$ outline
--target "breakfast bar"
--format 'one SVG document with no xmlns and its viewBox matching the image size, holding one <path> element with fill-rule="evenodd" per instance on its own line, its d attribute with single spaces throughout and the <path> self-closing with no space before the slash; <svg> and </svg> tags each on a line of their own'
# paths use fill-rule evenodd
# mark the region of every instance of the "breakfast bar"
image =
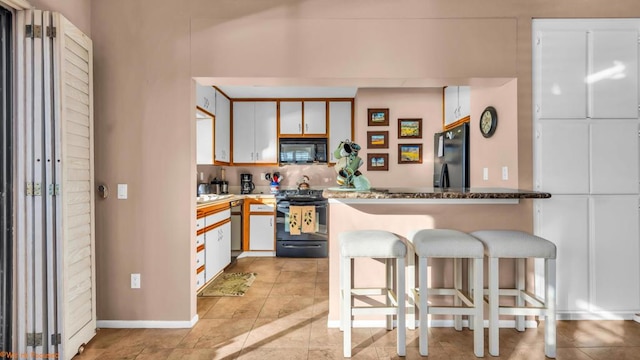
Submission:
<svg viewBox="0 0 640 360">
<path fill-rule="evenodd" d="M 345 231 L 356 230 L 383 230 L 392 232 L 403 238 L 415 229 L 450 229 L 468 232 L 487 229 L 497 229 L 518 230 L 531 233 L 533 228 L 533 199 L 546 199 L 552 197 L 549 193 L 515 189 L 495 188 L 482 188 L 446 189 L 422 187 L 414 188 L 373 188 L 367 191 L 351 190 L 340 188 L 329 188 L 324 190 L 323 196 L 329 199 L 329 307 L 328 323 L 330 327 L 338 327 L 340 319 L 339 306 L 340 301 L 339 288 L 339 257 L 338 234 Z M 353 275 L 355 283 L 358 287 L 379 287 L 384 276 L 384 265 L 372 259 L 356 259 L 356 271 Z M 449 279 L 452 271 L 452 261 L 448 259 L 435 259 L 431 263 L 429 285 L 440 286 L 445 278 Z M 384 327 L 383 317 L 365 317 L 361 316 L 354 319 L 354 327 Z M 515 282 L 512 272 L 503 271 L 499 282 L 508 284 Z M 533 285 L 533 265 L 528 263 L 527 272 L 527 287 Z M 453 321 L 446 318 L 435 320 L 436 326 L 453 326 Z M 500 268 L 509 267 L 513 270 L 514 262 L 507 260 L 500 263 Z"/>
</svg>

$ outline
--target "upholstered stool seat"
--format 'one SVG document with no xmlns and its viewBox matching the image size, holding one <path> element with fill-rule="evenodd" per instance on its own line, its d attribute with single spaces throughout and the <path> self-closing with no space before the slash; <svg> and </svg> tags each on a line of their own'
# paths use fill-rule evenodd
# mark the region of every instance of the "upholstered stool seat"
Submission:
<svg viewBox="0 0 640 360">
<path fill-rule="evenodd" d="M 520 231 L 504 230 L 484 230 L 470 233 L 484 244 L 485 254 L 489 260 L 489 284 L 488 288 L 489 302 L 489 353 L 494 356 L 499 356 L 499 315 L 516 315 L 516 328 L 519 332 L 524 330 L 524 315 L 545 316 L 545 356 L 555 359 L 556 353 L 556 317 L 555 312 L 556 260 L 556 245 L 543 238 Z M 544 300 L 525 290 L 525 258 L 540 258 L 545 260 L 545 294 Z M 516 289 L 502 289 L 498 287 L 499 273 L 499 258 L 516 258 Z M 511 296 L 516 298 L 515 306 L 499 306 L 499 296 Z"/>
<path fill-rule="evenodd" d="M 393 329 L 393 314 L 397 319 L 397 352 L 399 356 L 406 356 L 405 287 L 405 259 L 407 252 L 406 244 L 397 236 L 390 232 L 378 230 L 345 231 L 339 234 L 340 250 L 341 259 L 340 264 L 341 310 L 341 328 L 344 332 L 343 347 L 344 357 L 351 357 L 351 339 L 352 315 L 371 314 L 386 315 L 386 323 L 388 331 Z M 386 272 L 385 287 L 381 288 L 354 288 L 352 279 L 354 258 L 369 258 L 384 259 Z M 385 296 L 385 306 L 353 306 L 353 296 L 381 296 Z M 396 276 L 395 285 L 398 293 L 394 292 L 394 271 Z"/>
<path fill-rule="evenodd" d="M 484 249 L 482 243 L 473 237 L 460 231 L 444 229 L 422 229 L 409 234 L 408 239 L 410 243 L 409 252 L 409 258 L 418 257 L 418 288 L 409 292 L 413 301 L 409 302 L 418 306 L 419 314 L 419 351 L 422 356 L 428 356 L 428 325 L 427 318 L 428 314 L 445 314 L 454 315 L 456 330 L 462 330 L 461 315 L 469 315 L 470 328 L 475 328 L 474 337 L 474 354 L 479 357 L 484 357 L 483 302 L 483 265 Z M 427 280 L 428 258 L 454 258 L 454 288 L 427 288 Z M 473 259 L 473 273 L 469 280 L 469 293 L 465 294 L 462 289 L 462 259 Z M 454 306 L 428 306 L 428 299 L 429 295 L 443 295 L 454 296 Z M 410 278 L 414 272 L 410 268 Z M 468 298 L 473 294 L 473 299 Z"/>
</svg>

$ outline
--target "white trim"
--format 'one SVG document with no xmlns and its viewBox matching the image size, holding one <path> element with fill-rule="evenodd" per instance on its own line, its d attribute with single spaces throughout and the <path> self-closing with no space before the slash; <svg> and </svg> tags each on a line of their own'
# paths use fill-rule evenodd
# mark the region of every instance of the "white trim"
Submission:
<svg viewBox="0 0 640 360">
<path fill-rule="evenodd" d="M 376 205 L 380 204 L 385 205 L 397 205 L 395 204 L 410 205 L 414 204 L 416 205 L 425 204 L 429 205 L 433 204 L 442 205 L 453 205 L 468 204 L 473 205 L 496 204 L 518 204 L 520 199 L 466 199 L 418 198 L 401 198 L 381 199 L 369 198 L 371 199 L 359 198 L 329 198 L 328 200 L 329 204 L 343 204 L 356 205 L 360 204 L 367 205 Z"/>
<path fill-rule="evenodd" d="M 98 328 L 192 328 L 199 320 L 197 313 L 190 321 L 166 321 L 144 320 L 98 320 L 96 324 Z"/>
<path fill-rule="evenodd" d="M 640 314 L 635 314 L 633 317 L 633 321 L 640 323 Z"/>
<path fill-rule="evenodd" d="M 17 10 L 21 10 L 32 9 L 33 7 L 34 6 L 30 5 L 28 1 L 24 0 L 0 0 L 0 5 Z"/>
<path fill-rule="evenodd" d="M 352 322 L 352 328 L 386 328 L 386 320 L 356 320 Z M 449 320 L 428 320 L 428 327 L 439 328 L 454 328 L 454 319 Z M 500 320 L 499 325 L 500 328 L 515 328 L 515 320 Z M 327 328 L 340 328 L 340 320 L 329 320 L 327 324 Z M 525 328 L 538 328 L 538 322 L 534 320 L 527 320 L 525 323 Z M 489 320 L 484 320 L 484 328 L 488 328 L 489 324 Z M 463 320 L 462 325 L 464 327 L 468 327 L 468 320 Z M 410 328 L 410 326 L 413 322 L 408 319 L 407 322 L 407 327 Z M 418 321 L 415 321 L 415 328 L 418 328 Z"/>
<path fill-rule="evenodd" d="M 237 259 L 248 257 L 275 257 L 276 255 L 275 251 L 245 251 L 238 255 Z"/>
<path fill-rule="evenodd" d="M 632 312 L 600 312 L 602 313 L 594 312 L 572 312 L 564 313 L 556 312 L 557 320 L 634 320 L 640 323 L 640 314 L 635 314 Z"/>
</svg>

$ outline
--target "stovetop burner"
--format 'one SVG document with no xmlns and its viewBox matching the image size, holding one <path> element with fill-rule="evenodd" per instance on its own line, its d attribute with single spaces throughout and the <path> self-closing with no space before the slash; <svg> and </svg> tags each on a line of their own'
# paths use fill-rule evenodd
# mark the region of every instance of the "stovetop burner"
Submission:
<svg viewBox="0 0 640 360">
<path fill-rule="evenodd" d="M 281 200 L 289 200 L 293 199 L 300 200 L 319 200 L 323 199 L 322 194 L 323 190 L 303 189 L 297 190 L 281 190 L 275 195 L 276 199 Z"/>
</svg>

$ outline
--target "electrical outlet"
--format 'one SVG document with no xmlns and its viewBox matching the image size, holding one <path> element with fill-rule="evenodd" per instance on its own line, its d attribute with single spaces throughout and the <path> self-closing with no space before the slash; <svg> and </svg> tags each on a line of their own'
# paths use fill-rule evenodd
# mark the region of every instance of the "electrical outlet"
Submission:
<svg viewBox="0 0 640 360">
<path fill-rule="evenodd" d="M 117 198 L 120 199 L 127 199 L 128 197 L 128 188 L 127 184 L 118 184 L 117 187 Z"/>
<path fill-rule="evenodd" d="M 488 172 L 488 168 L 484 167 L 486 168 L 483 168 L 483 180 L 487 181 L 489 176 Z"/>
<path fill-rule="evenodd" d="M 502 180 L 508 180 L 508 168 L 507 166 L 503 166 L 502 169 Z"/>
<path fill-rule="evenodd" d="M 141 287 L 141 275 L 139 274 L 131 274 L 131 287 L 132 289 L 136 289 Z"/>
</svg>

